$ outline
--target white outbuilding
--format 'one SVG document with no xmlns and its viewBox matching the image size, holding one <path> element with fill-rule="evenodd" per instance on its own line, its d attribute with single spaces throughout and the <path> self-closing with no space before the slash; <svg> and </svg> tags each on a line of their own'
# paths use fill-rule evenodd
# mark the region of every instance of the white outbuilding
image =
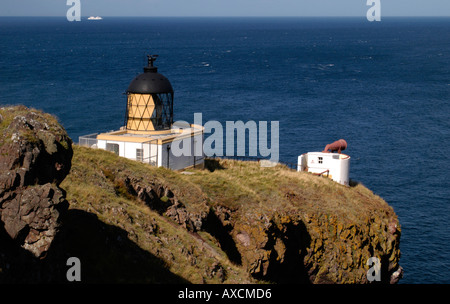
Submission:
<svg viewBox="0 0 450 304">
<path fill-rule="evenodd" d="M 303 154 L 298 157 L 298 167 L 297 171 L 302 171 L 309 172 L 313 174 L 327 177 L 343 185 L 349 185 L 349 178 L 350 156 L 340 153 L 348 146 L 344 139 L 340 140 L 326 146 L 324 151 L 320 152 L 310 152 Z M 339 153 L 332 153 L 337 151 Z M 330 148 L 331 152 L 328 151 Z"/>
</svg>

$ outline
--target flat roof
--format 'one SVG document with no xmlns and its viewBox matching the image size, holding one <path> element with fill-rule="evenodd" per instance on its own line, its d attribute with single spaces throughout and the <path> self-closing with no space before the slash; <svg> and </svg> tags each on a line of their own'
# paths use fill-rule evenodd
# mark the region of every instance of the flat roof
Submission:
<svg viewBox="0 0 450 304">
<path fill-rule="evenodd" d="M 178 139 L 189 137 L 203 133 L 204 127 L 192 124 L 187 128 L 180 128 L 167 130 L 153 131 L 143 131 L 119 130 L 98 134 L 96 139 L 101 140 L 122 141 L 129 142 L 136 142 L 140 143 L 157 140 L 159 145 L 165 142 L 169 142 Z"/>
</svg>

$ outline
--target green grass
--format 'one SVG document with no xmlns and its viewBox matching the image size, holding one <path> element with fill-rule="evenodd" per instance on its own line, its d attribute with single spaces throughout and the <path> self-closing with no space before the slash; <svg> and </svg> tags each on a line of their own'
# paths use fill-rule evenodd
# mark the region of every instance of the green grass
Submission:
<svg viewBox="0 0 450 304">
<path fill-rule="evenodd" d="M 190 169 L 194 174 L 187 175 L 163 168 L 158 168 L 122 158 L 110 152 L 79 147 L 75 147 L 75 152 L 71 174 L 62 185 L 63 188 L 70 188 L 82 181 L 90 181 L 86 188 L 79 188 L 74 193 L 95 192 L 90 194 L 94 197 L 103 195 L 102 191 L 108 188 L 109 194 L 130 199 L 124 185 L 120 183 L 120 179 L 130 176 L 153 183 L 168 185 L 178 198 L 186 207 L 194 212 L 204 209 L 205 201 L 212 206 L 223 205 L 233 209 L 253 209 L 257 207 L 264 211 L 283 210 L 287 209 L 308 212 L 317 212 L 341 216 L 351 221 L 357 221 L 361 214 L 371 210 L 384 209 L 391 212 L 391 208 L 386 202 L 360 183 L 353 187 L 346 187 L 324 177 L 320 177 L 304 172 L 297 172 L 280 165 L 269 168 L 260 167 L 257 162 L 246 162 L 230 160 L 214 160 L 222 168 L 212 171 L 205 169 Z M 94 191 L 97 187 L 101 187 L 101 191 Z M 70 183 L 75 178 L 79 181 Z"/>
<path fill-rule="evenodd" d="M 205 276 L 205 270 L 218 261 L 227 271 L 226 282 L 233 283 L 245 283 L 254 282 L 242 267 L 234 265 L 227 259 L 226 255 L 218 246 L 213 237 L 206 232 L 202 232 L 196 237 L 180 226 L 156 212 L 127 192 L 126 187 L 120 182 L 126 177 L 132 177 L 138 179 L 147 184 L 157 183 L 170 184 L 172 190 L 180 200 L 193 212 L 204 207 L 204 200 L 199 189 L 193 191 L 190 186 L 183 181 L 181 173 L 161 168 L 156 168 L 119 157 L 113 153 L 101 150 L 97 150 L 74 146 L 74 155 L 71 172 L 60 186 L 66 190 L 71 209 L 87 211 L 96 215 L 100 221 L 108 225 L 112 225 L 126 231 L 130 240 L 135 243 L 143 250 L 161 259 L 170 272 L 193 283 L 222 283 L 218 278 Z M 162 200 L 167 201 L 168 197 L 163 195 Z M 153 226 L 158 228 L 148 229 Z"/>
<path fill-rule="evenodd" d="M 256 162 L 245 162 L 229 160 L 207 160 L 206 169 L 189 169 L 193 174 L 187 174 L 162 168 L 157 168 L 120 157 L 113 153 L 102 150 L 75 146 L 71 172 L 60 186 L 66 190 L 71 209 L 83 210 L 94 214 L 106 224 L 115 226 L 127 232 L 129 238 L 143 250 L 162 259 L 169 271 L 193 283 L 221 283 L 218 279 L 205 276 L 205 270 L 217 261 L 226 269 L 226 283 L 254 282 L 242 267 L 231 263 L 215 238 L 205 231 L 200 231 L 196 236 L 159 213 L 151 209 L 128 191 L 124 182 L 125 178 L 131 178 L 145 185 L 162 185 L 168 187 L 189 212 L 197 214 L 219 206 L 224 206 L 234 211 L 232 220 L 248 221 L 249 226 L 258 222 L 257 218 L 264 216 L 270 217 L 274 214 L 323 217 L 330 221 L 339 218 L 341 225 L 365 223 L 370 213 L 383 210 L 387 213 L 393 212 L 386 202 L 361 184 L 351 187 L 342 186 L 325 177 L 319 177 L 303 172 L 296 172 L 280 165 L 270 168 L 263 168 Z M 161 200 L 167 202 L 169 198 L 162 195 Z M 157 225 L 156 229 L 148 229 L 152 225 Z"/>
<path fill-rule="evenodd" d="M 295 210 L 299 212 L 332 214 L 353 222 L 361 221 L 361 215 L 369 210 L 375 210 L 382 209 L 391 210 L 384 200 L 377 196 L 361 184 L 351 187 L 341 185 L 325 177 L 320 177 L 304 172 L 297 172 L 281 165 L 269 168 L 260 167 L 257 162 L 245 162 L 230 160 L 220 160 L 219 164 L 222 169 L 212 171 L 206 170 L 196 170 L 196 174 L 184 176 L 184 180 L 194 183 L 216 203 L 224 204 L 233 208 L 252 209 L 259 208 L 266 211 L 283 210 Z"/>
</svg>

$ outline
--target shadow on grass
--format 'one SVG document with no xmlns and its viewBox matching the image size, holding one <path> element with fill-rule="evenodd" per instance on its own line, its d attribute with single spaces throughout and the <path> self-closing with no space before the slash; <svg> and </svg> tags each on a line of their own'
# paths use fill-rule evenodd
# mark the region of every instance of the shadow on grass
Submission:
<svg viewBox="0 0 450 304">
<path fill-rule="evenodd" d="M 67 283 L 66 274 L 70 267 L 66 265 L 68 257 L 78 257 L 81 265 L 81 283 L 161 283 L 176 284 L 189 282 L 168 270 L 163 260 L 142 249 L 132 241 L 128 239 L 126 231 L 116 226 L 106 224 L 99 220 L 96 215 L 80 210 L 69 210 L 64 218 L 63 227 L 53 242 L 47 257 L 42 260 L 37 260 L 20 247 L 13 250 L 18 252 L 11 252 L 9 258 L 10 270 L 0 275 L 0 281 L 4 280 L 9 282 L 26 283 Z"/>
<path fill-rule="evenodd" d="M 349 179 L 349 186 L 351 187 L 355 187 L 359 185 L 360 183 L 360 182 L 355 180 Z"/>
<path fill-rule="evenodd" d="M 214 172 L 216 170 L 224 170 L 225 168 L 220 163 L 218 159 L 209 158 L 205 158 L 204 163 L 204 168 L 210 171 L 210 172 Z"/>
</svg>

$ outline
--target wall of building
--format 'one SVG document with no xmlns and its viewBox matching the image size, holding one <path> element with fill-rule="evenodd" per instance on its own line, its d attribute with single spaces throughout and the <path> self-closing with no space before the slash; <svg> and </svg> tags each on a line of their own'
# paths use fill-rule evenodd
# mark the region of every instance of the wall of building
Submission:
<svg viewBox="0 0 450 304">
<path fill-rule="evenodd" d="M 161 152 L 159 152 L 161 147 L 162 146 L 158 145 L 156 141 L 152 142 L 143 144 L 143 162 L 148 163 L 154 166 L 161 166 L 161 162 L 160 158 Z"/>
<path fill-rule="evenodd" d="M 143 149 L 143 147 L 142 143 L 125 142 L 108 140 L 98 140 L 97 146 L 98 148 L 111 151 L 112 150 L 107 147 L 112 144 L 118 145 L 118 154 L 119 156 L 131 159 L 136 160 L 137 153 L 136 149 Z"/>
<path fill-rule="evenodd" d="M 198 165 L 204 163 L 203 144 L 203 132 L 192 137 L 188 137 L 182 140 L 182 144 L 177 141 L 169 141 L 162 144 L 158 145 L 156 140 L 151 142 L 138 143 L 99 139 L 97 145 L 98 148 L 118 153 L 119 156 L 130 159 L 143 161 L 152 165 L 167 167 L 173 170 L 178 170 Z M 182 148 L 184 144 L 189 145 L 189 150 L 185 150 L 186 153 L 178 156 L 173 154 L 173 148 L 177 147 Z M 137 149 L 142 149 L 141 155 L 141 159 L 137 159 Z M 117 145 L 114 150 L 112 145 Z"/>
<path fill-rule="evenodd" d="M 190 152 L 185 155 L 175 156 L 173 152 L 174 145 L 179 145 L 179 142 L 168 142 L 163 144 L 161 148 L 161 165 L 169 168 L 173 170 L 178 170 L 189 167 L 196 166 L 204 163 L 203 144 L 203 134 L 197 134 L 199 135 L 185 139 L 186 140 L 190 141 Z M 186 144 L 186 141 L 182 142 Z M 194 154 L 198 154 L 197 156 Z"/>
<path fill-rule="evenodd" d="M 305 171 L 316 174 L 323 174 L 331 178 L 335 181 L 348 186 L 349 178 L 349 170 L 350 156 L 343 154 L 330 153 L 316 152 L 310 152 L 299 156 L 298 161 L 298 171 Z"/>
</svg>

